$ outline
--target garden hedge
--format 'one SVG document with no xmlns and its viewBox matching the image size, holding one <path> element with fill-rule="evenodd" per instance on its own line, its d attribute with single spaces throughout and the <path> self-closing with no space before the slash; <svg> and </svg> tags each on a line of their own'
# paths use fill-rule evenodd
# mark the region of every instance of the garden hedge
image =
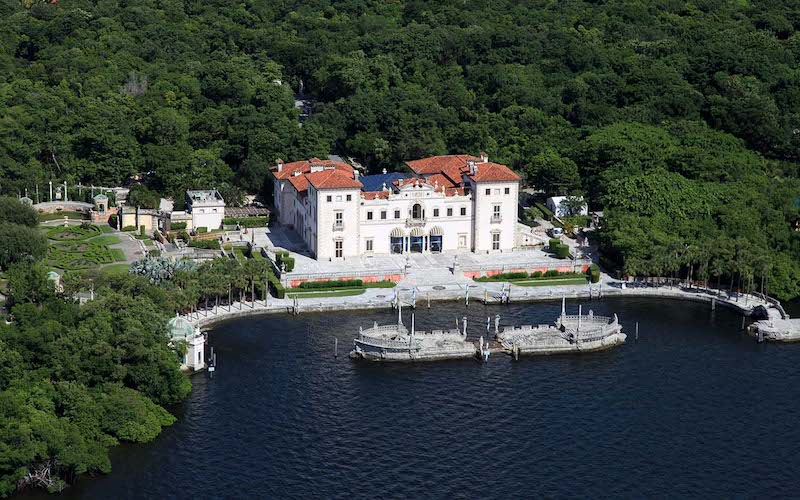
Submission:
<svg viewBox="0 0 800 500">
<path fill-rule="evenodd" d="M 299 288 L 306 289 L 312 289 L 316 290 L 323 289 L 352 288 L 363 287 L 363 281 L 359 279 L 354 280 L 341 280 L 331 281 L 309 282 L 300 283 Z"/>
<path fill-rule="evenodd" d="M 242 227 L 248 228 L 259 227 L 265 227 L 268 225 L 269 219 L 268 217 L 250 217 L 236 218 L 233 217 L 229 218 L 223 218 L 223 225 L 238 225 Z"/>
<path fill-rule="evenodd" d="M 568 257 L 570 249 L 568 245 L 563 244 L 559 244 L 559 245 L 555 247 L 555 251 L 556 257 L 560 259 L 564 259 Z"/>
</svg>

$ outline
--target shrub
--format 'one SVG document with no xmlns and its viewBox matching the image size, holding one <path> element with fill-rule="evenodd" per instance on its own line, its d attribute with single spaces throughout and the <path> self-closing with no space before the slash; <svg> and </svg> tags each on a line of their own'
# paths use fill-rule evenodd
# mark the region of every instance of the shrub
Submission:
<svg viewBox="0 0 800 500">
<path fill-rule="evenodd" d="M 523 272 L 514 272 L 502 273 L 491 276 L 476 278 L 475 281 L 485 282 L 504 281 L 519 279 L 525 279 L 529 277 L 527 272 L 521 271 Z"/>
<path fill-rule="evenodd" d="M 535 207 L 541 211 L 544 219 L 549 221 L 550 220 L 554 217 L 554 213 L 547 208 L 544 204 L 540 203 L 535 203 Z"/>
<path fill-rule="evenodd" d="M 269 219 L 268 217 L 249 217 L 237 218 L 232 217 L 228 218 L 223 218 L 223 225 L 238 225 L 242 227 L 248 228 L 257 227 L 264 227 L 268 225 Z"/>
<path fill-rule="evenodd" d="M 599 268 L 597 264 L 592 264 L 587 271 L 588 278 L 591 283 L 598 283 L 600 279 L 600 272 Z"/>
<path fill-rule="evenodd" d="M 542 277 L 543 274 L 542 271 L 536 271 L 530 274 L 531 279 L 532 278 L 538 278 Z"/>
<path fill-rule="evenodd" d="M 363 287 L 363 281 L 359 279 L 354 280 L 321 281 L 317 282 L 305 282 L 300 284 L 298 288 L 307 289 L 316 289 L 314 290 L 325 289 L 350 288 Z"/>
<path fill-rule="evenodd" d="M 111 214 L 108 218 L 108 225 L 111 227 L 116 229 L 118 224 L 118 216 L 115 214 Z"/>
<path fill-rule="evenodd" d="M 127 232 L 132 232 L 136 230 L 136 227 L 132 225 L 127 225 L 129 226 L 124 226 L 122 229 L 122 231 Z"/>
<path fill-rule="evenodd" d="M 196 233 L 199 234 L 207 233 L 208 232 L 208 228 L 206 227 L 198 227 L 194 229 Z"/>
<path fill-rule="evenodd" d="M 161 251 L 157 249 L 155 250 L 151 250 L 147 252 L 148 257 L 160 257 L 161 255 Z"/>
<path fill-rule="evenodd" d="M 174 230 L 177 231 L 186 229 L 188 223 L 184 222 L 176 222 L 170 224 L 170 230 Z"/>
<path fill-rule="evenodd" d="M 551 252 L 555 252 L 559 244 L 560 246 L 561 244 L 561 240 L 557 238 L 551 238 L 548 243 L 548 247 Z"/>
<path fill-rule="evenodd" d="M 290 257 L 289 252 L 285 251 L 276 252 L 276 266 L 280 269 L 282 264 L 285 265 L 285 271 L 290 272 L 294 269 L 295 261 L 294 257 Z"/>
<path fill-rule="evenodd" d="M 220 245 L 218 240 L 214 239 L 215 240 L 192 240 L 187 243 L 189 247 L 205 249 L 220 250 Z"/>
<path fill-rule="evenodd" d="M 556 246 L 555 251 L 556 257 L 560 259 L 564 259 L 568 257 L 570 249 L 568 245 L 562 244 L 558 244 L 560 245 Z"/>
<path fill-rule="evenodd" d="M 188 241 L 190 240 L 190 236 L 187 231 L 182 231 L 178 234 L 178 238 L 184 240 L 184 241 Z"/>
<path fill-rule="evenodd" d="M 270 288 L 276 298 L 281 299 L 285 298 L 286 291 L 285 290 L 277 276 L 274 275 L 274 273 L 269 273 L 269 280 L 268 278 Z"/>
<path fill-rule="evenodd" d="M 555 270 L 547 270 L 543 275 L 543 277 L 555 277 L 559 275 L 560 274 L 559 271 Z"/>
</svg>

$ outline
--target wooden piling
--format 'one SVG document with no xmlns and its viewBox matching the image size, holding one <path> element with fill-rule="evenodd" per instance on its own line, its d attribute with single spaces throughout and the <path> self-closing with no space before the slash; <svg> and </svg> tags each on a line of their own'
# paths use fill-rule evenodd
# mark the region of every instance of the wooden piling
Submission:
<svg viewBox="0 0 800 500">
<path fill-rule="evenodd" d="M 334 352 L 335 358 L 338 358 L 338 338 L 335 338 L 335 347 Z"/>
<path fill-rule="evenodd" d="M 635 340 L 638 340 L 639 336 L 639 324 L 640 323 L 636 322 L 635 327 Z"/>
</svg>

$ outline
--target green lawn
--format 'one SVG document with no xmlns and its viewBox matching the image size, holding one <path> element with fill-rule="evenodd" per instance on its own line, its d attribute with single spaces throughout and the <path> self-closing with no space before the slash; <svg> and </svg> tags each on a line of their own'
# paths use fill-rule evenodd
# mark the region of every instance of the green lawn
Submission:
<svg viewBox="0 0 800 500">
<path fill-rule="evenodd" d="M 246 255 L 247 247 L 241 246 L 233 246 L 233 251 L 240 260 L 245 260 L 249 257 Z"/>
<path fill-rule="evenodd" d="M 101 224 L 99 227 L 102 233 L 106 234 L 115 232 L 116 230 L 110 226 L 106 224 Z"/>
<path fill-rule="evenodd" d="M 297 294 L 298 299 L 302 299 L 332 297 L 355 296 L 363 294 L 365 290 L 360 288 L 358 289 L 354 289 L 334 290 L 326 291 L 288 292 L 286 294 L 286 298 L 290 298 Z"/>
<path fill-rule="evenodd" d="M 48 229 L 46 235 L 50 240 L 61 241 L 72 241 L 83 240 L 98 236 L 102 233 L 97 226 L 91 225 L 87 227 L 82 227 L 77 225 L 75 226 L 56 226 Z"/>
<path fill-rule="evenodd" d="M 115 261 L 120 262 L 125 262 L 127 259 L 123 250 L 116 248 L 112 248 L 114 249 L 110 249 L 112 255 Z"/>
<path fill-rule="evenodd" d="M 112 235 L 104 235 L 100 236 L 90 239 L 91 243 L 99 245 L 112 245 L 120 243 L 119 237 Z"/>
<path fill-rule="evenodd" d="M 89 217 L 82 213 L 78 212 L 64 211 L 65 212 L 49 213 L 51 214 L 39 213 L 38 216 L 40 222 L 56 220 L 63 220 L 66 215 L 70 220 L 85 220 Z"/>
<path fill-rule="evenodd" d="M 532 287 L 535 286 L 547 286 L 570 285 L 576 285 L 587 284 L 587 280 L 584 278 L 564 278 L 560 279 L 555 278 L 551 279 L 541 279 L 526 281 L 517 281 L 513 282 L 515 285 Z"/>
<path fill-rule="evenodd" d="M 129 272 L 130 266 L 129 264 L 111 264 L 100 269 L 100 273 L 107 275 L 125 274 Z"/>
</svg>

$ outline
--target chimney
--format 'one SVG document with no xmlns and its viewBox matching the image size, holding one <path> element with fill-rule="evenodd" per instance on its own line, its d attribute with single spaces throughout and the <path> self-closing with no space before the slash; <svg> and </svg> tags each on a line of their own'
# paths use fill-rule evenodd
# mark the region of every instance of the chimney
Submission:
<svg viewBox="0 0 800 500">
<path fill-rule="evenodd" d="M 467 164 L 469 171 L 470 175 L 476 175 L 477 173 L 477 166 L 475 161 L 473 160 L 467 160 Z"/>
<path fill-rule="evenodd" d="M 387 169 L 385 168 L 382 169 L 382 174 L 386 175 L 387 173 Z"/>
<path fill-rule="evenodd" d="M 354 176 L 354 180 L 358 181 L 359 179 L 360 174 L 359 171 L 354 169 L 353 174 Z"/>
<path fill-rule="evenodd" d="M 283 160 L 281 159 L 277 159 L 276 162 L 277 166 L 277 170 L 278 172 L 282 172 L 283 164 Z"/>
<path fill-rule="evenodd" d="M 489 159 L 487 154 L 481 150 L 480 155 L 481 160 L 483 163 L 487 163 Z"/>
</svg>

